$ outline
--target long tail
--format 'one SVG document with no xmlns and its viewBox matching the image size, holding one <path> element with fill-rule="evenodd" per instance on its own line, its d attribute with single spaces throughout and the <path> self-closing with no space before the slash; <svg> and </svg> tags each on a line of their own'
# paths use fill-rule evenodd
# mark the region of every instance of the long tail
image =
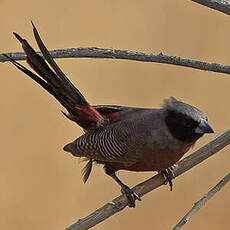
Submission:
<svg viewBox="0 0 230 230">
<path fill-rule="evenodd" d="M 33 28 L 33 32 L 38 45 L 43 55 L 43 57 L 37 54 L 33 48 L 29 44 L 26 40 L 21 37 L 16 33 L 13 33 L 20 42 L 27 56 L 27 62 L 31 67 L 38 75 L 35 74 L 25 67 L 11 58 L 10 56 L 5 55 L 16 67 L 30 77 L 40 85 L 57 99 L 67 110 L 69 114 L 63 113 L 65 116 L 74 121 L 85 129 L 94 129 L 100 127 L 104 123 L 104 119 L 100 113 L 93 107 L 89 105 L 87 101 L 77 88 L 72 84 L 59 67 L 51 56 L 49 52 L 43 43 L 40 37 L 38 32 L 33 23 L 32 24 Z M 47 65 L 46 60 L 48 63 Z"/>
</svg>

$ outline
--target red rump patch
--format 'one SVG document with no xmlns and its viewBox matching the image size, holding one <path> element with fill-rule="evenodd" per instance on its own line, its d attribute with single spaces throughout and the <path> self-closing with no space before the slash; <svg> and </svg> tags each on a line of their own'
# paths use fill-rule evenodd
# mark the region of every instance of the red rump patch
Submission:
<svg viewBox="0 0 230 230">
<path fill-rule="evenodd" d="M 116 116 L 119 111 L 115 111 L 117 112 L 107 112 L 102 114 L 105 118 L 111 120 Z"/>
<path fill-rule="evenodd" d="M 78 115 L 80 119 L 80 120 L 85 121 L 87 120 L 98 123 L 103 123 L 104 119 L 105 120 L 104 118 L 94 107 L 90 106 L 86 106 L 82 105 L 84 106 L 76 106 L 76 108 L 78 111 Z"/>
</svg>

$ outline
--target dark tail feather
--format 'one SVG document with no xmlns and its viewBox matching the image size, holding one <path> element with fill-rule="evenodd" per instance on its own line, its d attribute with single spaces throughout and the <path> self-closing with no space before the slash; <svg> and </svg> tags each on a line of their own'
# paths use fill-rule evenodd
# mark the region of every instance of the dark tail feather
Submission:
<svg viewBox="0 0 230 230">
<path fill-rule="evenodd" d="M 20 70 L 25 73 L 25 74 L 29 76 L 40 85 L 52 95 L 69 111 L 68 106 L 65 102 L 65 101 L 60 98 L 58 98 L 52 86 L 38 76 L 22 65 L 7 55 L 5 54 L 3 54 L 4 56 L 8 58 L 10 62 Z M 70 115 L 66 114 L 63 112 L 66 116 L 68 118 L 74 121 L 74 120 Z M 36 72 L 38 72 L 37 70 Z"/>
<path fill-rule="evenodd" d="M 54 61 L 53 59 L 44 45 L 34 25 L 33 24 L 33 29 L 36 40 L 40 48 L 43 55 L 54 70 L 52 70 L 41 56 L 36 53 L 34 49 L 30 46 L 28 42 L 16 33 L 13 33 L 20 42 L 27 56 L 27 62 L 31 67 L 39 76 L 33 73 L 25 67 L 12 59 L 9 56 L 5 55 L 17 68 L 29 76 L 39 84 L 57 99 L 67 110 L 70 114 L 68 117 L 77 122 L 78 122 L 78 112 L 76 107 L 81 106 L 90 106 L 86 100 L 76 87 L 75 89 L 73 85 L 64 74 Z"/>
<path fill-rule="evenodd" d="M 7 55 L 5 54 L 1 54 L 8 58 L 10 62 L 16 66 L 16 67 L 27 75 L 29 76 L 35 81 L 39 84 L 46 90 L 51 94 L 54 95 L 54 93 L 52 89 L 47 83 L 47 82 L 43 80 L 35 74 L 19 63 L 17 62 L 13 59 Z"/>
<path fill-rule="evenodd" d="M 33 32 L 38 45 L 44 57 L 56 73 L 58 76 L 66 86 L 71 88 L 74 89 L 75 93 L 76 93 L 80 100 L 79 99 L 78 105 L 88 105 L 88 103 L 84 97 L 77 88 L 74 87 L 74 86 L 65 75 L 56 63 L 52 57 L 42 41 L 36 28 L 32 21 L 33 31 Z"/>
<path fill-rule="evenodd" d="M 34 25 L 33 24 L 33 29 L 35 38 L 44 57 L 48 62 L 54 71 L 50 68 L 42 57 L 38 55 L 25 39 L 21 38 L 18 34 L 14 33 L 15 37 L 19 40 L 27 56 L 27 62 L 39 75 L 43 79 L 53 86 L 57 96 L 57 99 L 61 98 L 67 101 L 71 104 L 70 108 L 81 105 L 89 105 L 85 98 L 83 96 L 73 85 L 68 79 L 57 65 L 49 53 L 47 49 L 43 43 Z"/>
<path fill-rule="evenodd" d="M 14 33 L 15 37 L 19 40 L 27 56 L 27 62 L 31 67 L 38 75 L 35 74 L 22 65 L 6 55 L 5 56 L 20 70 L 29 76 L 45 89 L 57 99 L 67 110 L 69 114 L 64 113 L 65 116 L 71 120 L 77 123 L 85 129 L 94 129 L 99 127 L 103 124 L 104 120 L 103 116 L 94 108 L 91 106 L 89 104 L 84 97 L 80 92 L 69 80 L 55 62 L 51 56 L 49 52 L 43 43 L 33 23 L 32 22 L 34 35 L 38 45 L 44 57 L 44 58 L 37 54 L 33 48 L 29 44 L 26 40 L 21 37 L 16 33 Z M 48 63 L 47 65 L 46 60 Z"/>
<path fill-rule="evenodd" d="M 35 50 L 31 47 L 27 41 L 14 32 L 15 37 L 19 40 L 22 45 L 22 47 L 24 50 L 27 56 L 27 61 L 28 63 L 35 72 L 41 77 L 49 84 L 52 84 L 53 86 L 57 85 L 58 82 L 58 80 L 60 85 L 60 81 L 56 75 L 49 67 L 45 62 L 43 58 L 35 52 Z"/>
</svg>

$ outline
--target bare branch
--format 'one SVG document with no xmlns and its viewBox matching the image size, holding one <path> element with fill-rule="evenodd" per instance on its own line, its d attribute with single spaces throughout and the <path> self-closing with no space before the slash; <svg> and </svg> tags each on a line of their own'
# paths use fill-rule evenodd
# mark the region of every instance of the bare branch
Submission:
<svg viewBox="0 0 230 230">
<path fill-rule="evenodd" d="M 205 205 L 207 201 L 211 198 L 219 191 L 223 188 L 223 186 L 227 184 L 230 180 L 230 173 L 229 173 L 214 187 L 199 200 L 200 201 L 195 202 L 193 206 L 189 211 L 180 221 L 173 229 L 174 230 L 179 230 L 183 225 L 187 223 L 190 218 L 203 206 Z"/>
<path fill-rule="evenodd" d="M 84 48 L 75 48 L 65 49 L 53 50 L 49 51 L 52 57 L 57 58 L 103 58 L 122 59 L 138 61 L 145 62 L 153 62 L 169 64 L 187 67 L 203 70 L 216 72 L 230 74 L 230 65 L 226 65 L 222 64 L 207 62 L 196 60 L 173 56 L 164 55 L 163 53 L 156 54 L 131 51 L 125 50 L 107 49 L 92 47 L 88 47 Z M 26 55 L 22 52 L 18 52 L 14 53 L 8 53 L 6 54 L 16 60 L 26 60 Z M 0 54 L 0 62 L 5 62 L 9 60 L 6 57 Z M 42 53 L 38 52 L 40 55 Z"/>
<path fill-rule="evenodd" d="M 200 4 L 216 10 L 226 14 L 230 15 L 230 2 L 226 0 L 191 0 L 193 1 Z"/>
<path fill-rule="evenodd" d="M 174 172 L 176 177 L 187 171 L 196 165 L 200 163 L 222 149 L 226 146 L 230 144 L 230 130 L 228 130 L 223 133 L 210 142 L 191 154 L 187 157 L 183 159 L 178 162 Z M 70 226 L 65 229 L 67 230 L 85 230 L 90 228 L 103 221 L 118 212 L 124 209 L 127 205 L 127 199 L 122 195 L 109 202 L 102 207 L 98 209 L 94 212 L 83 218 L 78 220 L 77 222 Z M 133 188 L 133 191 L 137 193 L 141 197 L 147 193 L 151 191 L 164 184 L 164 179 L 161 174 L 157 174 L 157 175 L 139 184 Z"/>
</svg>

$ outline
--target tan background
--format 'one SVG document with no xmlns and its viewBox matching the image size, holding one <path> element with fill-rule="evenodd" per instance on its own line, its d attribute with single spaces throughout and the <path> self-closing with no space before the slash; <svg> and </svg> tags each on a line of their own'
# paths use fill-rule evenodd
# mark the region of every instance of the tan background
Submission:
<svg viewBox="0 0 230 230">
<path fill-rule="evenodd" d="M 84 164 L 79 164 L 77 159 L 61 150 L 64 145 L 82 134 L 82 130 L 73 123 L 64 118 L 60 112 L 61 106 L 37 85 L 8 63 L 0 63 L 0 72 L 1 82 L 0 86 L 1 126 L 0 138 L 1 142 L 0 179 L 0 229 L 29 229 L 38 230 L 63 229 L 79 218 L 83 217 L 113 198 L 120 194 L 119 188 L 109 177 L 105 176 L 102 167 L 95 167 L 88 184 L 84 185 L 81 179 L 81 169 Z M 229 63 L 230 17 L 187 0 L 161 1 L 126 1 L 116 0 L 78 1 L 74 0 L 62 1 L 14 1 L 0 0 L 0 25 L 1 31 L 0 52 L 21 51 L 21 47 L 12 35 L 14 30 L 26 38 L 35 46 L 31 30 L 30 19 L 36 24 L 45 43 L 49 49 L 92 46 L 169 54 L 220 63 Z M 65 72 L 92 104 L 116 104 L 147 107 L 159 107 L 163 99 L 172 95 L 200 108 L 208 114 L 210 123 L 218 134 L 229 128 L 229 94 L 230 78 L 226 75 L 167 65 L 151 63 L 141 63 L 130 61 L 83 59 L 59 59 L 58 62 Z M 93 229 L 100 230 L 108 229 L 112 230 L 123 229 L 131 230 L 148 229 L 170 229 L 200 197 L 229 172 L 229 147 L 174 181 L 175 189 L 170 193 L 168 187 L 164 186 L 144 197 L 142 203 L 138 202 L 136 209 L 127 209 L 98 225 Z M 228 230 L 230 225 L 230 187 L 228 184 L 220 193 L 211 200 L 205 208 L 200 211 L 183 229 Z M 153 173 L 143 173 L 119 172 L 120 177 L 131 186 L 153 175 Z M 211 140 L 215 135 L 207 135 L 195 145 L 195 149 Z"/>
</svg>

